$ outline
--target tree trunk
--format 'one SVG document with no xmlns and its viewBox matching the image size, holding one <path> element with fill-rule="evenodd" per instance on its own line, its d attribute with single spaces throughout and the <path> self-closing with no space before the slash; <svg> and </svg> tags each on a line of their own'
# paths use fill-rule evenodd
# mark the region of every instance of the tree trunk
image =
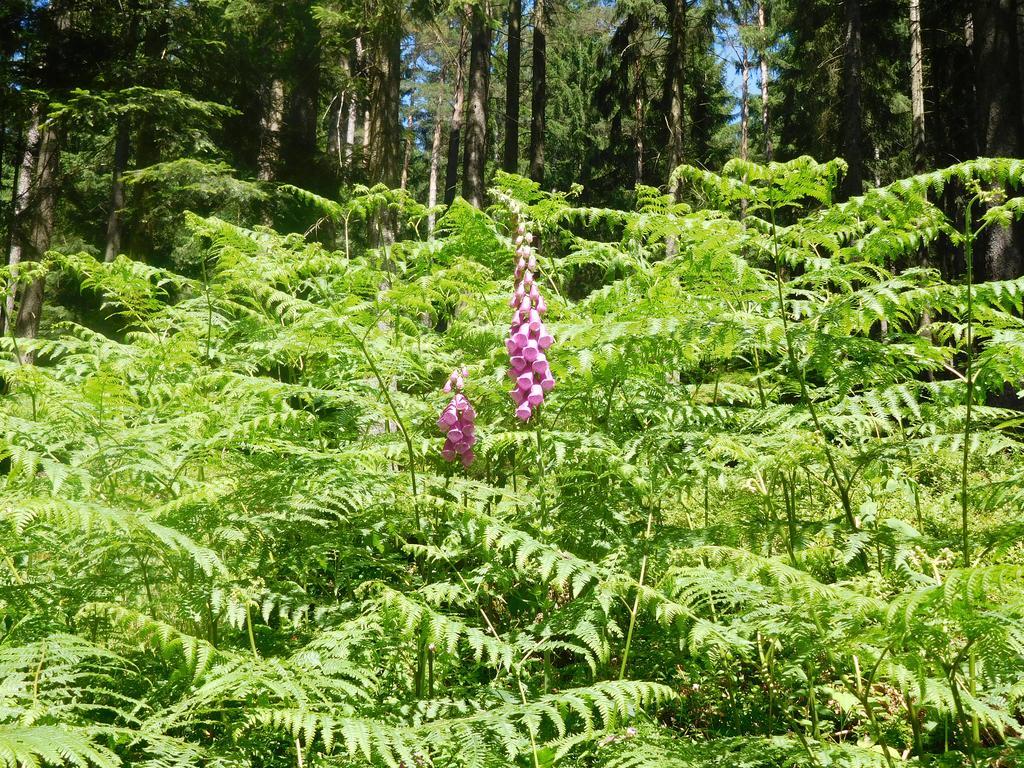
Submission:
<svg viewBox="0 0 1024 768">
<path fill-rule="evenodd" d="M 688 22 L 686 0 L 671 0 L 669 19 L 670 34 L 667 52 L 666 76 L 669 80 L 669 157 L 670 173 L 685 161 L 685 110 L 684 105 L 687 26 Z M 642 178 L 642 171 L 638 168 L 637 181 Z M 678 188 L 673 190 L 673 194 L 678 194 Z M 642 165 L 642 156 L 637 162 Z"/>
<path fill-rule="evenodd" d="M 1019 43 L 1017 35 L 1017 2 L 1013 0 L 985 0 L 975 3 L 974 33 L 980 149 L 988 157 L 1020 157 L 1024 148 L 1024 126 L 1022 122 L 1021 84 L 1019 70 Z M 986 278 L 992 280 L 1014 279 L 1024 273 L 1024 259 L 1022 255 L 1020 225 L 1014 224 L 1007 228 L 997 227 L 988 229 L 985 253 Z"/>
<path fill-rule="evenodd" d="M 460 34 L 460 39 L 456 63 L 456 78 L 454 100 L 448 146 L 444 197 L 445 205 L 451 205 L 455 198 L 457 185 L 461 134 L 464 121 L 465 109 L 465 62 L 467 43 L 467 29 L 464 21 Z"/>
<path fill-rule="evenodd" d="M 445 68 L 442 66 L 439 83 L 439 93 L 432 138 L 428 193 L 428 208 L 432 209 L 437 205 L 440 159 L 443 135 L 443 108 L 445 101 Z M 428 235 L 433 235 L 435 223 L 435 215 L 432 210 L 428 215 Z"/>
<path fill-rule="evenodd" d="M 33 176 L 34 198 L 30 214 L 31 224 L 27 245 L 22 255 L 22 262 L 41 260 L 50 245 L 55 213 L 59 162 L 59 134 L 53 125 L 42 126 L 38 155 Z M 19 305 L 15 326 L 15 335 L 24 338 L 37 338 L 42 307 L 45 278 L 41 276 L 34 279 L 24 288 Z M 32 362 L 33 354 L 22 352 L 22 362 Z"/>
<path fill-rule="evenodd" d="M 343 146 L 342 123 L 346 107 L 347 93 L 343 90 L 338 92 L 332 100 L 327 112 L 328 118 L 328 130 L 327 141 L 328 153 L 338 168 L 342 168 Z"/>
<path fill-rule="evenodd" d="M 109 262 L 113 261 L 120 252 L 122 235 L 121 211 L 124 207 L 124 184 L 122 176 L 127 166 L 130 144 L 129 119 L 123 116 L 118 122 L 116 131 L 112 173 L 112 184 L 111 189 L 104 261 Z"/>
<path fill-rule="evenodd" d="M 363 40 L 362 36 L 357 36 L 355 42 L 357 69 L 362 79 L 366 80 L 370 80 L 371 75 L 368 65 L 368 57 Z M 362 129 L 362 135 L 361 142 L 363 149 L 364 161 L 367 153 L 365 148 L 369 147 L 371 140 L 371 109 L 367 106 L 361 107 Z"/>
<path fill-rule="evenodd" d="M 843 81 L 842 132 L 843 152 L 849 167 L 842 186 L 842 193 L 845 198 L 861 194 L 863 190 L 862 173 L 861 121 L 862 117 L 861 95 L 862 89 L 862 55 L 861 42 L 862 30 L 860 0 L 843 0 L 845 32 L 843 64 Z"/>
<path fill-rule="evenodd" d="M 316 163 L 318 152 L 317 139 L 318 135 L 321 76 L 321 39 L 320 27 L 309 10 L 309 4 L 300 3 L 296 6 L 301 10 L 295 35 L 289 42 L 288 57 L 289 71 L 300 73 L 292 82 L 287 95 L 287 105 L 284 124 L 281 158 L 283 165 L 281 179 L 291 182 L 303 183 Z"/>
<path fill-rule="evenodd" d="M 381 183 L 391 188 L 397 187 L 400 181 L 401 161 L 401 125 L 399 112 L 401 75 L 401 37 L 402 33 L 401 16 L 397 9 L 385 13 L 386 19 L 375 32 L 372 47 L 370 106 L 370 137 L 369 178 L 372 183 Z"/>
<path fill-rule="evenodd" d="M 10 246 L 8 260 L 10 272 L 7 294 L 5 298 L 3 331 L 4 335 L 9 335 L 12 326 L 16 304 L 18 267 L 25 253 L 31 227 L 30 215 L 31 209 L 30 195 L 36 194 L 33 179 L 35 160 L 41 137 L 39 118 L 40 106 L 37 104 L 32 106 L 25 137 L 24 146 L 13 189 L 10 224 Z"/>
<path fill-rule="evenodd" d="M 766 162 L 771 162 L 773 151 L 769 116 L 769 70 L 767 58 L 767 44 L 765 2 L 758 2 L 758 26 L 761 38 L 760 63 L 760 77 L 762 129 L 764 133 L 764 149 Z"/>
<path fill-rule="evenodd" d="M 470 16 L 470 63 L 468 77 L 468 95 L 465 146 L 463 162 L 463 197 L 475 207 L 482 208 L 484 203 L 484 175 L 486 155 L 487 108 L 490 58 L 490 36 L 486 9 L 481 4 L 474 4 Z"/>
<path fill-rule="evenodd" d="M 257 161 L 257 178 L 262 181 L 272 181 L 276 176 L 280 161 L 281 135 L 284 105 L 284 84 L 282 79 L 275 76 L 271 80 L 263 95 L 261 121 L 261 138 Z"/>
<path fill-rule="evenodd" d="M 534 25 L 532 60 L 530 152 L 530 179 L 543 184 L 545 163 L 544 154 L 547 97 L 546 57 L 546 39 L 548 19 L 547 3 L 551 0 L 534 0 L 533 21 Z"/>
<path fill-rule="evenodd" d="M 911 56 L 910 60 L 911 80 L 912 128 L 914 171 L 920 173 L 927 168 L 925 121 L 923 54 L 920 0 L 910 0 L 910 26 Z"/>
<path fill-rule="evenodd" d="M 749 52 L 746 45 L 741 45 L 741 126 L 740 157 L 744 160 L 748 160 L 749 148 L 749 95 L 750 63 Z"/>
<path fill-rule="evenodd" d="M 405 146 L 401 176 L 400 188 L 404 190 L 407 189 L 413 142 L 413 118 L 410 113 L 406 118 L 405 137 Z"/>
<path fill-rule="evenodd" d="M 359 94 L 355 87 L 355 78 L 360 74 L 358 57 L 356 52 L 350 52 L 346 60 L 346 71 L 349 76 L 347 88 L 346 122 L 343 161 L 346 168 L 351 167 L 354 154 L 360 101 Z"/>
<path fill-rule="evenodd" d="M 637 92 L 634 102 L 634 138 L 635 160 L 635 184 L 642 184 L 644 179 L 644 136 L 645 114 L 644 107 L 645 99 L 641 91 Z"/>
<path fill-rule="evenodd" d="M 504 149 L 502 166 L 505 171 L 511 173 L 518 173 L 519 149 L 520 85 L 521 51 L 521 32 L 522 0 L 509 0 L 508 36 L 507 53 L 506 102 Z"/>
</svg>

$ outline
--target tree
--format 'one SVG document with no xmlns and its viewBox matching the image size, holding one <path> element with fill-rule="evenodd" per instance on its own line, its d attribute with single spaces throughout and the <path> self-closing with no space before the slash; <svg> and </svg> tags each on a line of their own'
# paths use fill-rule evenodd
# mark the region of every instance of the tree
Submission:
<svg viewBox="0 0 1024 768">
<path fill-rule="evenodd" d="M 451 205 L 455 198 L 458 178 L 461 135 L 465 117 L 466 62 L 468 38 L 467 31 L 468 19 L 464 18 L 461 23 L 459 41 L 455 64 L 456 74 L 447 153 L 444 200 L 447 205 Z"/>
<path fill-rule="evenodd" d="M 761 0 L 757 4 L 759 40 L 759 56 L 761 103 L 761 120 L 763 135 L 765 161 L 771 162 L 773 150 L 769 109 L 769 75 L 768 54 L 769 44 L 767 32 L 765 1 Z"/>
<path fill-rule="evenodd" d="M 490 69 L 490 46 L 489 6 L 487 0 L 481 0 L 472 5 L 469 15 L 470 60 L 468 76 L 466 132 L 463 166 L 463 198 L 476 207 L 482 207 L 484 202 L 484 179 L 487 137 L 487 110 Z"/>
<path fill-rule="evenodd" d="M 924 172 L 926 164 L 925 103 L 924 96 L 924 65 L 921 26 L 921 0 L 910 0 L 909 12 L 911 91 L 914 167 L 917 172 Z"/>
<path fill-rule="evenodd" d="M 545 125 L 547 102 L 547 29 L 549 17 L 549 3 L 553 0 L 534 0 L 533 18 L 531 92 L 530 164 L 530 179 L 543 184 L 545 167 L 544 151 L 546 126 Z"/>
<path fill-rule="evenodd" d="M 509 0 L 508 19 L 507 65 L 504 146 L 502 166 L 505 171 L 512 173 L 518 173 L 519 149 L 520 85 L 522 0 Z"/>
<path fill-rule="evenodd" d="M 401 140 L 402 136 L 399 112 L 400 101 L 402 16 L 399 0 L 390 0 L 384 5 L 379 7 L 368 36 L 369 86 L 369 129 L 372 140 L 369 147 L 368 173 L 371 183 L 382 183 L 390 187 L 397 187 L 400 179 L 401 163 Z"/>
<path fill-rule="evenodd" d="M 863 191 L 862 170 L 862 81 L 862 26 L 860 0 L 843 0 L 844 43 L 843 47 L 842 112 L 842 139 L 843 155 L 849 166 L 843 182 L 842 191 L 845 196 L 859 195 Z"/>
<path fill-rule="evenodd" d="M 685 91 L 687 36 L 687 0 L 666 0 L 669 19 L 669 41 L 665 69 L 665 76 L 670 105 L 668 119 L 670 143 L 670 157 L 669 164 L 673 169 L 684 162 L 686 134 L 685 109 Z M 642 150 L 638 150 L 639 163 L 636 176 L 638 182 L 642 181 Z M 637 121 L 643 120 L 638 107 Z"/>
<path fill-rule="evenodd" d="M 1024 151 L 1024 117 L 1022 107 L 1020 63 L 1021 49 L 1018 37 L 1017 0 L 985 0 L 974 5 L 974 36 L 979 136 L 979 145 L 983 155 L 993 157 L 1020 157 Z M 1018 224 L 1009 227 L 993 229 L 989 234 L 985 251 L 986 272 L 989 279 L 1012 279 L 1024 275 L 1024 258 L 1021 251 L 1021 239 Z"/>
</svg>

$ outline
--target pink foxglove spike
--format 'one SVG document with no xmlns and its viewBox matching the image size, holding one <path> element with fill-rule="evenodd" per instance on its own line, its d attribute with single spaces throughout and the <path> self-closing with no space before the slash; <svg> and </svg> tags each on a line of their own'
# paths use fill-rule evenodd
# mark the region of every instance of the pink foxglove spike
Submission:
<svg viewBox="0 0 1024 768">
<path fill-rule="evenodd" d="M 543 323 L 543 316 L 547 311 L 547 304 L 540 291 L 540 281 L 535 273 L 538 264 L 536 251 L 532 246 L 534 239 L 525 222 L 519 221 L 514 239 L 515 263 L 512 297 L 509 304 L 513 310 L 506 347 L 509 357 L 508 375 L 515 381 L 515 387 L 509 394 L 516 406 L 516 417 L 527 422 L 545 399 L 545 393 L 551 390 L 555 383 L 545 351 L 554 343 L 554 338 Z"/>
<path fill-rule="evenodd" d="M 476 443 L 475 428 L 475 411 L 463 392 L 469 373 L 467 366 L 463 366 L 452 372 L 443 388 L 446 393 L 455 391 L 453 397 L 442 411 L 437 423 L 439 428 L 447 435 L 441 451 L 442 458 L 447 461 L 452 461 L 459 456 L 464 467 L 469 467 L 474 457 L 472 446 Z"/>
</svg>

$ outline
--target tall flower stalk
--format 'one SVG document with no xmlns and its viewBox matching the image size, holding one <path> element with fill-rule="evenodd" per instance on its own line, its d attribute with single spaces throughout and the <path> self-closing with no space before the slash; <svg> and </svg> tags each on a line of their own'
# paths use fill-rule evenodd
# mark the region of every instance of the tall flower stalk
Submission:
<svg viewBox="0 0 1024 768">
<path fill-rule="evenodd" d="M 533 236 L 521 221 L 517 227 L 513 294 L 508 302 L 513 311 L 506 347 L 510 357 L 509 377 L 516 383 L 510 394 L 517 407 L 516 417 L 527 422 L 544 401 L 546 395 L 555 385 L 545 353 L 555 340 L 542 320 L 548 309 L 535 278 L 537 266 L 536 255 L 532 246 Z"/>
<path fill-rule="evenodd" d="M 457 458 L 461 459 L 463 466 L 468 468 L 474 460 L 473 447 L 476 443 L 475 424 L 475 410 L 463 392 L 468 374 L 468 368 L 464 367 L 451 374 L 443 389 L 447 393 L 454 392 L 454 396 L 442 411 L 437 423 L 440 429 L 447 434 L 441 453 L 443 458 L 448 461 L 453 461 Z"/>
</svg>

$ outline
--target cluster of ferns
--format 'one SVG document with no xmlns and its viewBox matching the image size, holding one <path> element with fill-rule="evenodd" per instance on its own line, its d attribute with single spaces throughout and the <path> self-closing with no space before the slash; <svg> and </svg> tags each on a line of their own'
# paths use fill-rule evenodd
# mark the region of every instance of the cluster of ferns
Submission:
<svg viewBox="0 0 1024 768">
<path fill-rule="evenodd" d="M 43 265 L 53 286 L 82 296 L 92 313 L 49 311 L 40 338 L 1 341 L 0 457 L 0 766 L 311 768 L 321 766 L 598 768 L 628 766 L 1016 766 L 1024 749 L 1024 421 L 1004 395 L 1024 387 L 1024 281 L 946 280 L 928 262 L 936 248 L 967 256 L 990 229 L 1012 225 L 1024 210 L 1024 162 L 985 159 L 914 177 L 839 204 L 831 198 L 842 164 L 801 160 L 764 166 L 733 161 L 719 175 L 684 165 L 672 177 L 677 196 L 641 187 L 630 210 L 595 209 L 499 172 L 486 211 L 462 203 L 430 212 L 398 191 L 362 188 L 340 203 L 291 187 L 279 191 L 319 224 L 308 237 L 185 214 L 190 238 L 176 273 L 124 258 L 50 252 Z M 518 223 L 525 222 L 539 244 L 535 280 L 546 299 L 550 371 L 558 383 L 524 424 L 509 397 L 508 304 Z M 437 422 L 449 373 L 465 368 L 464 391 L 475 409 L 475 461 L 446 462 Z M 367 248 L 385 216 L 399 237 Z"/>
</svg>

